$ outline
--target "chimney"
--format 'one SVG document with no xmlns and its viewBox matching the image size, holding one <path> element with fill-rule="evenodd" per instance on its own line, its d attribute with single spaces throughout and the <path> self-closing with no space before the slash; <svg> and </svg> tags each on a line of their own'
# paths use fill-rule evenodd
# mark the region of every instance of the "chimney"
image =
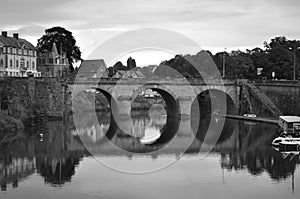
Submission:
<svg viewBox="0 0 300 199">
<path fill-rule="evenodd" d="M 19 39 L 19 34 L 17 33 L 13 33 L 13 38 L 18 39 Z"/>
<path fill-rule="evenodd" d="M 2 31 L 1 34 L 2 36 L 7 37 L 7 31 Z"/>
</svg>

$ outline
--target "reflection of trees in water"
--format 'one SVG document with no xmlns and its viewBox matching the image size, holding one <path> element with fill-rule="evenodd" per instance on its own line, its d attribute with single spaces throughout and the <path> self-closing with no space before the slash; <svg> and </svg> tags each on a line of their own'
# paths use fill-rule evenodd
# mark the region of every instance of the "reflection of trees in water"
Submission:
<svg viewBox="0 0 300 199">
<path fill-rule="evenodd" d="M 275 136 L 276 132 L 276 126 L 263 124 L 264 123 L 258 123 L 255 125 L 238 125 L 238 132 L 236 142 L 238 143 L 236 148 L 233 150 L 220 150 L 221 158 L 221 164 L 222 168 L 226 168 L 229 170 L 242 170 L 247 169 L 250 174 L 255 175 L 259 175 L 265 172 L 269 173 L 270 177 L 274 180 L 278 180 L 285 179 L 289 176 L 295 172 L 296 166 L 299 162 L 299 155 L 295 156 L 291 159 L 292 155 L 286 158 L 285 159 L 283 154 L 273 149 L 270 144 Z"/>
<path fill-rule="evenodd" d="M 213 144 L 217 139 L 217 145 L 227 140 L 232 134 L 234 130 L 234 121 L 230 120 L 219 117 L 219 115 L 231 114 L 235 113 L 235 109 L 234 104 L 231 98 L 225 93 L 221 91 L 212 89 L 213 90 L 207 90 L 201 93 L 197 96 L 196 100 L 193 101 L 191 109 L 191 127 L 197 139 L 201 141 L 205 140 L 206 144 Z"/>
<path fill-rule="evenodd" d="M 25 129 L 30 132 L 25 132 L 25 136 L 19 138 L 11 142 L 3 148 L 0 147 L 0 165 L 4 170 L 0 174 L 0 179 L 3 190 L 6 190 L 7 184 L 12 183 L 13 187 L 17 187 L 19 182 L 28 176 L 34 173 L 36 168 L 39 174 L 44 177 L 45 182 L 49 183 L 52 185 L 64 184 L 66 182 L 70 181 L 75 172 L 75 168 L 86 153 L 86 151 L 71 151 L 72 138 L 66 122 L 68 121 L 48 121 L 47 124 L 38 125 L 33 128 Z M 40 138 L 36 134 L 43 133 L 43 142 L 39 142 Z M 10 165 L 15 165 L 14 168 L 21 168 L 13 172 Z"/>
<path fill-rule="evenodd" d="M 226 119 L 225 118 L 224 123 L 220 122 L 218 117 L 212 117 L 212 121 L 210 117 L 202 117 L 202 118 L 199 123 L 198 129 L 196 133 L 196 138 L 200 140 L 200 141 L 204 141 L 205 140 L 207 145 L 208 144 L 213 143 L 213 141 L 217 140 L 216 144 L 220 144 L 230 138 L 231 135 L 233 134 L 235 125 L 235 121 L 233 120 Z M 218 128 L 222 128 L 221 132 L 218 132 Z M 210 125 L 210 131 L 208 131 L 209 127 Z M 219 126 L 223 124 L 223 127 Z"/>
<path fill-rule="evenodd" d="M 299 154 L 291 159 L 291 157 L 284 159 L 282 153 L 278 152 L 270 147 L 267 147 L 263 149 L 259 149 L 242 153 L 235 152 L 227 153 L 221 153 L 221 164 L 222 168 L 225 168 L 229 170 L 242 170 L 246 169 L 253 175 L 259 175 L 264 172 L 268 172 L 270 176 L 273 180 L 278 180 L 285 179 L 294 173 L 296 168 L 296 165 L 299 164 Z"/>
<path fill-rule="evenodd" d="M 0 146 L 0 183 L 2 191 L 6 191 L 9 184 L 12 184 L 13 189 L 18 187 L 18 183 L 22 181 L 35 172 L 35 168 L 34 147 L 34 143 L 32 140 L 28 140 L 26 136 L 25 135 L 12 139 L 10 142 Z"/>
<path fill-rule="evenodd" d="M 75 167 L 79 165 L 79 163 L 82 157 L 82 154 L 78 154 L 74 153 L 76 154 L 69 154 L 65 157 L 52 157 L 48 159 L 48 157 L 38 156 L 36 160 L 37 166 L 37 171 L 40 175 L 44 177 L 46 183 L 49 183 L 53 185 L 61 185 L 65 183 L 66 182 L 70 182 L 72 177 L 75 173 Z"/>
<path fill-rule="evenodd" d="M 8 144 L 4 145 L 0 145 L 0 183 L 2 191 L 6 191 L 8 187 L 11 183 L 13 188 L 17 188 L 19 183 L 34 173 L 36 168 L 36 164 L 34 154 L 34 141 L 27 136 L 23 135 L 13 140 Z"/>
<path fill-rule="evenodd" d="M 70 152 L 71 135 L 66 127 L 63 122 L 49 122 L 48 126 L 49 126 L 48 132 L 44 134 L 43 142 L 37 142 L 35 150 L 37 170 L 45 179 L 45 182 L 49 183 L 53 185 L 63 184 L 71 180 L 71 178 L 75 173 L 75 168 L 79 163 L 83 156 L 85 152 Z"/>
</svg>

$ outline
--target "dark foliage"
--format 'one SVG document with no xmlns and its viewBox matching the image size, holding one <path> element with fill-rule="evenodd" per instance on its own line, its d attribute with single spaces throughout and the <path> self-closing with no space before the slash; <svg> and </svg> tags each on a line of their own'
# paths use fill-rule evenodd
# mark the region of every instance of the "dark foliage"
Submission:
<svg viewBox="0 0 300 199">
<path fill-rule="evenodd" d="M 70 64 L 70 69 L 71 73 L 74 70 L 73 63 L 81 60 L 81 52 L 79 48 L 76 44 L 76 41 L 71 32 L 61 27 L 52 27 L 54 28 L 47 29 L 46 28 L 45 33 L 38 41 L 37 47 L 40 52 L 47 50 L 49 50 L 50 51 L 54 42 L 56 43 L 58 49 L 59 55 L 61 50 L 65 52 L 67 57 Z"/>
</svg>

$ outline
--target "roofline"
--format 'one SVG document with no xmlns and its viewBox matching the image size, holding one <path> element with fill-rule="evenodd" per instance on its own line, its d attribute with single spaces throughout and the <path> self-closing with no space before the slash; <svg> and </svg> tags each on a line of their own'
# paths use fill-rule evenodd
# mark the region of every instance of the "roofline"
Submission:
<svg viewBox="0 0 300 199">
<path fill-rule="evenodd" d="M 92 61 L 103 60 L 104 62 L 104 59 L 83 59 L 80 61 Z"/>
</svg>

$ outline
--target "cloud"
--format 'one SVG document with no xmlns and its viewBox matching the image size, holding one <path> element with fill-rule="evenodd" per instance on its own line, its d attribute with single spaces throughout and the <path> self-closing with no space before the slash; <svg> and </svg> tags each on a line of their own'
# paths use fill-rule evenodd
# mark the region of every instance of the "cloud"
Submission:
<svg viewBox="0 0 300 199">
<path fill-rule="evenodd" d="M 26 25 L 28 26 L 23 26 L 17 29 L 13 29 L 8 32 L 11 34 L 14 32 L 16 32 L 20 34 L 20 35 L 33 36 L 40 36 L 44 33 L 46 28 L 44 26 L 34 25 Z"/>
<path fill-rule="evenodd" d="M 84 55 L 88 55 L 93 50 L 92 48 L 100 44 L 111 37 L 128 30 L 151 27 L 164 28 L 179 32 L 198 42 L 200 45 L 215 48 L 253 46 L 262 45 L 263 41 L 267 40 L 276 35 L 285 35 L 294 38 L 300 38 L 299 29 L 300 31 L 300 1 L 298 0 L 225 0 L 152 0 L 113 0 L 28 0 L 24 1 L 20 0 L 11 0 L 1 4 L 0 11 L 0 26 L 4 29 L 18 31 L 29 38 L 36 40 L 44 33 L 44 29 L 59 25 L 64 27 L 72 31 Z"/>
<path fill-rule="evenodd" d="M 53 0 L 49 1 L 45 0 L 28 0 L 24 1 L 20 0 L 11 0 L 7 1 L 1 3 L 0 12 L 0 23 L 2 27 L 5 26 L 11 27 L 18 26 L 22 26 L 30 24 L 39 24 L 52 23 L 61 19 L 68 20 L 72 20 L 72 16 L 68 16 L 64 15 L 63 10 L 65 4 L 71 0 Z"/>
</svg>

